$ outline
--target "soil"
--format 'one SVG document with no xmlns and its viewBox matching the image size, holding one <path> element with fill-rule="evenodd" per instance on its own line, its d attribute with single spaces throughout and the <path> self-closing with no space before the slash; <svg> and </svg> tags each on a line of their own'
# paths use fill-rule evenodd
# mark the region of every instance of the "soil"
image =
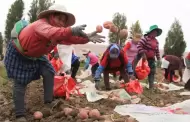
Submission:
<svg viewBox="0 0 190 122">
<path fill-rule="evenodd" d="M 66 116 L 60 112 L 63 110 L 60 108 L 65 107 L 72 107 L 75 109 L 81 108 L 88 107 L 95 109 L 98 109 L 104 117 L 105 118 L 111 121 L 110 117 L 111 115 L 118 116 L 117 114 L 113 111 L 116 105 L 120 105 L 123 103 L 121 103 L 107 99 L 104 99 L 94 103 L 90 103 L 86 100 L 85 96 L 83 97 L 71 96 L 70 100 L 66 100 L 63 98 L 59 98 L 57 99 L 61 102 L 55 106 L 52 110 L 53 112 L 48 116 L 39 121 L 33 119 L 33 112 L 42 110 L 44 108 L 43 101 L 43 85 L 41 81 L 40 80 L 38 81 L 34 81 L 30 84 L 28 86 L 26 96 L 26 102 L 27 118 L 29 122 L 105 122 L 104 119 L 95 120 L 95 119 L 82 120 L 78 119 L 78 117 L 74 115 L 74 117 L 68 116 Z M 157 106 L 162 107 L 167 105 L 168 104 L 172 104 L 176 103 L 181 102 L 187 99 L 190 99 L 190 96 L 180 96 L 179 93 L 185 90 L 183 90 L 171 92 L 163 92 L 159 90 L 149 91 L 151 90 L 144 89 L 144 90 L 143 94 L 138 97 L 142 98 L 140 103 L 148 105 Z M 7 120 L 7 122 L 15 120 L 14 113 L 12 97 L 12 86 L 11 82 L 6 83 L 8 84 L 2 86 L 0 89 L 0 122 L 3 122 Z M 156 77 L 157 80 L 161 80 L 161 73 L 159 73 Z M 123 119 L 119 122 L 124 122 L 128 116 L 124 117 L 119 116 L 119 117 Z"/>
</svg>

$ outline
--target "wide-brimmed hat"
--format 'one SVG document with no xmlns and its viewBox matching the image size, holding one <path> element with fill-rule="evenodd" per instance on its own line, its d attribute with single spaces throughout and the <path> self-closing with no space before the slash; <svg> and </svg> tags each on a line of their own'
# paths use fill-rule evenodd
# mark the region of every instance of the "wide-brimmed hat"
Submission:
<svg viewBox="0 0 190 122">
<path fill-rule="evenodd" d="M 156 30 L 157 32 L 157 36 L 160 36 L 162 33 L 162 29 L 158 28 L 158 26 L 157 25 L 154 25 L 150 26 L 149 30 L 145 32 L 147 33 L 144 35 L 147 35 L 153 31 Z"/>
<path fill-rule="evenodd" d="M 53 13 L 59 13 L 63 14 L 67 16 L 67 23 L 66 21 L 65 26 L 71 26 L 75 24 L 75 16 L 72 14 L 68 12 L 67 11 L 66 7 L 62 5 L 57 5 L 55 4 L 51 6 L 51 8 L 50 6 L 48 10 L 45 10 L 39 13 L 38 15 L 38 19 L 44 18 Z"/>
</svg>

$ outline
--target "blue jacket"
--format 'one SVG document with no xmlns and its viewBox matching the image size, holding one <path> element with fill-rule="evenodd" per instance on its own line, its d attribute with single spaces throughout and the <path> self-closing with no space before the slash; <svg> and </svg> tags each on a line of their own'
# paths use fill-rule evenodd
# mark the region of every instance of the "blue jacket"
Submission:
<svg viewBox="0 0 190 122">
<path fill-rule="evenodd" d="M 75 56 L 73 52 L 72 55 L 71 63 L 72 65 L 75 61 L 79 59 L 76 55 Z"/>
</svg>

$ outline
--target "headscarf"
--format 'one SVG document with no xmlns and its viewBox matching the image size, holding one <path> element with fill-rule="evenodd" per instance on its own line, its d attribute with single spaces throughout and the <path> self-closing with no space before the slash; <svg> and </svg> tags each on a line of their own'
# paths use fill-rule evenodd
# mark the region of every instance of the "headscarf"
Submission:
<svg viewBox="0 0 190 122">
<path fill-rule="evenodd" d="M 113 44 L 110 48 L 109 52 L 110 54 L 110 58 L 114 59 L 118 58 L 120 53 L 119 48 L 116 44 Z"/>
</svg>

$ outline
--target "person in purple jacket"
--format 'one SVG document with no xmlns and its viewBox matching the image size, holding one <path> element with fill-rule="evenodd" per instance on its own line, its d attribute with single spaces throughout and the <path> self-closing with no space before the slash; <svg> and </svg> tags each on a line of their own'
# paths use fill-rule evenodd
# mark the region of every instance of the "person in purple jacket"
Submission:
<svg viewBox="0 0 190 122">
<path fill-rule="evenodd" d="M 161 35 L 162 31 L 163 30 L 157 27 L 159 26 L 155 25 L 151 25 L 153 26 L 150 26 L 149 31 L 148 30 L 142 39 L 141 37 L 141 39 L 137 46 L 138 50 L 138 54 L 135 60 L 134 65 L 136 68 L 136 65 L 141 58 L 143 58 L 143 60 L 147 60 L 148 62 L 148 64 L 151 70 L 150 71 L 149 76 L 148 74 L 149 89 L 152 89 L 154 86 L 154 79 L 156 71 L 156 67 L 155 60 L 156 62 L 155 56 L 157 59 L 157 61 L 160 61 L 160 57 L 159 44 L 156 38 L 157 37 Z M 135 74 L 137 78 L 139 77 Z"/>
</svg>

